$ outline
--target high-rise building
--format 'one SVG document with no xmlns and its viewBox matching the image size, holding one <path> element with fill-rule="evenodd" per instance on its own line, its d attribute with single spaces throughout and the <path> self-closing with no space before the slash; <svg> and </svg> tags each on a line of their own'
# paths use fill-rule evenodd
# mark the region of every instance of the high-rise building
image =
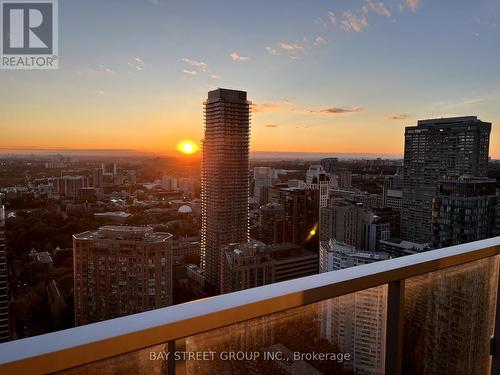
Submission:
<svg viewBox="0 0 500 375">
<path fill-rule="evenodd" d="M 328 176 L 325 171 L 321 165 L 311 165 L 306 173 L 306 187 L 310 189 L 315 189 L 319 190 L 320 202 L 319 201 L 320 207 L 326 207 L 328 202 L 329 188 L 329 180 Z"/>
<path fill-rule="evenodd" d="M 5 210 L 3 205 L 0 205 L 0 342 L 8 341 L 10 337 L 9 324 L 9 306 L 8 283 L 8 271 L 7 258 L 6 237 L 5 214 Z"/>
<path fill-rule="evenodd" d="M 373 211 L 375 215 L 379 217 L 381 221 L 389 224 L 390 232 L 390 236 L 398 238 L 400 237 L 400 231 L 401 215 L 400 211 L 389 207 L 385 207 L 383 208 L 375 208 Z"/>
<path fill-rule="evenodd" d="M 361 245 L 359 235 L 361 231 L 359 227 L 361 220 L 360 220 L 363 210 L 361 206 L 343 199 L 331 199 L 326 208 L 322 208 L 320 212 L 321 217 L 320 236 L 320 241 L 327 241 L 332 238 L 345 243 L 359 249 Z"/>
<path fill-rule="evenodd" d="M 172 235 L 168 233 L 154 232 L 152 227 L 104 226 L 97 230 L 93 230 L 73 235 L 74 279 L 75 325 L 81 325 L 171 305 L 172 301 Z"/>
<path fill-rule="evenodd" d="M 498 189 L 496 190 L 497 200 L 496 210 L 495 221 L 495 225 L 494 236 L 500 236 L 500 189 Z"/>
<path fill-rule="evenodd" d="M 283 229 L 281 230 L 283 237 L 276 242 L 286 242 L 295 244 L 306 248 L 315 252 L 319 250 L 318 234 L 319 230 L 319 190 L 303 188 L 279 188 L 278 193 L 277 201 L 283 208 Z"/>
<path fill-rule="evenodd" d="M 87 183 L 86 179 L 82 176 L 76 175 L 65 175 L 56 179 L 56 183 L 57 191 L 61 198 L 70 199 L 75 199 L 79 197 L 79 192 L 81 188 L 87 187 Z"/>
<path fill-rule="evenodd" d="M 343 170 L 338 173 L 338 182 L 339 188 L 348 188 L 352 187 L 352 175 L 351 171 L 347 170 Z"/>
<path fill-rule="evenodd" d="M 217 292 L 220 285 L 221 262 L 222 246 L 232 243 L 239 243 L 249 241 L 249 209 L 248 205 L 249 187 L 249 147 L 250 125 L 250 103 L 247 99 L 247 92 L 224 89 L 217 89 L 208 93 L 208 100 L 204 103 L 205 111 L 205 133 L 203 143 L 203 154 L 201 178 L 202 182 L 201 193 L 202 217 L 201 240 L 201 265 L 205 272 L 206 281 L 213 292 Z"/>
<path fill-rule="evenodd" d="M 437 192 L 438 181 L 444 178 L 466 175 L 481 177 L 485 177 L 487 173 L 489 145 L 489 139 L 491 128 L 491 123 L 483 122 L 476 117 L 466 117 L 444 118 L 418 121 L 417 126 L 406 127 L 403 173 L 403 193 L 401 234 L 403 239 L 419 243 L 430 242 L 432 235 L 432 201 Z"/>
<path fill-rule="evenodd" d="M 378 216 L 372 211 L 364 209 L 362 204 L 352 201 L 335 198 L 330 200 L 327 207 L 320 210 L 320 217 L 321 223 L 319 235 L 320 241 L 327 241 L 332 238 L 340 242 L 343 242 L 359 250 L 372 251 L 377 250 L 379 241 L 390 237 L 390 222 Z"/>
<path fill-rule="evenodd" d="M 327 173 L 331 175 L 336 173 L 338 166 L 338 158 L 323 158 L 325 159 L 321 159 L 320 162 L 321 165 Z"/>
<path fill-rule="evenodd" d="M 462 177 L 455 179 L 450 179 L 439 182 L 437 195 L 433 201 L 432 212 L 433 246 L 439 248 L 475 241 L 491 237 L 494 235 L 497 198 L 496 193 L 496 180 L 486 178 Z"/>
<path fill-rule="evenodd" d="M 101 170 L 102 168 L 103 175 L 108 175 L 115 176 L 117 173 L 117 167 L 116 163 L 102 163 L 101 166 Z"/>
<path fill-rule="evenodd" d="M 192 178 L 182 177 L 178 179 L 178 189 L 183 192 L 185 193 L 189 193 L 194 191 L 194 181 Z"/>
<path fill-rule="evenodd" d="M 403 187 L 403 181 L 402 176 L 398 175 L 394 175 L 392 176 L 387 176 L 384 181 L 383 190 L 382 206 L 391 208 L 396 210 L 401 211 L 402 207 Z"/>
<path fill-rule="evenodd" d="M 385 353 L 384 347 L 386 330 L 386 306 L 387 290 L 386 285 L 369 289 L 335 298 L 322 302 L 320 334 L 322 338 L 336 344 L 340 352 L 351 353 L 352 360 L 346 363 L 346 370 L 359 374 L 379 374 L 384 373 Z M 320 273 L 333 271 L 389 259 L 389 255 L 382 252 L 365 252 L 357 250 L 352 246 L 331 239 L 327 241 L 320 241 Z"/>
<path fill-rule="evenodd" d="M 383 207 L 383 200 L 382 195 L 363 192 L 364 193 L 358 193 L 352 194 L 350 199 L 358 203 L 362 204 L 363 208 L 371 210 L 372 209 L 377 209 Z"/>
<path fill-rule="evenodd" d="M 297 245 L 286 243 L 267 245 L 259 241 L 251 240 L 250 242 L 239 244 L 231 244 L 224 247 L 224 252 L 222 268 L 221 293 L 228 293 L 236 291 L 311 275 L 318 273 L 318 254 L 305 250 Z"/>
<path fill-rule="evenodd" d="M 163 188 L 170 191 L 178 190 L 178 181 L 177 177 L 168 175 L 164 175 L 163 177 L 162 175 L 162 179 L 161 183 Z"/>
<path fill-rule="evenodd" d="M 263 204 L 262 195 L 263 188 L 271 186 L 272 178 L 272 169 L 269 167 L 255 167 L 253 176 L 254 180 L 254 196 L 259 204 Z"/>
<path fill-rule="evenodd" d="M 284 213 L 283 208 L 280 204 L 272 202 L 262 206 L 259 209 L 259 218 L 258 235 L 258 239 L 266 244 L 276 243 L 281 241 L 279 240 L 283 238 L 283 227 Z"/>
<path fill-rule="evenodd" d="M 93 178 L 93 187 L 102 187 L 104 184 L 103 172 L 102 168 L 95 168 L 94 167 L 92 176 Z"/>
</svg>

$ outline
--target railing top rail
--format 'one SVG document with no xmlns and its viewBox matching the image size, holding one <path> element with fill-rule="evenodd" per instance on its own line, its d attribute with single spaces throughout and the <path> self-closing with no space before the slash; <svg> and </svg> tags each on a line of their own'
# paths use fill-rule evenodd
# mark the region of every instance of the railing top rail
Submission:
<svg viewBox="0 0 500 375">
<path fill-rule="evenodd" d="M 174 340 L 289 309 L 388 283 L 466 263 L 500 254 L 500 237 L 493 238 L 374 263 L 333 272 L 325 273 L 213 297 L 82 326 L 70 329 L 0 344 L 0 373 L 47 373 L 63 370 Z"/>
</svg>

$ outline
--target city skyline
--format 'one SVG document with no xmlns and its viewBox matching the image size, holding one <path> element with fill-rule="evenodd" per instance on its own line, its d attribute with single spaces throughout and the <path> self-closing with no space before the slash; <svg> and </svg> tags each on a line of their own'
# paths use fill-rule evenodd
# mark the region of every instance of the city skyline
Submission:
<svg viewBox="0 0 500 375">
<path fill-rule="evenodd" d="M 312 6 L 297 2 L 266 4 L 193 3 L 173 5 L 161 0 L 140 2 L 126 1 L 112 4 L 64 2 L 60 4 L 60 28 L 61 58 L 59 71 L 2 72 L 0 76 L 3 119 L 0 150 L 52 150 L 122 149 L 160 153 L 173 152 L 180 141 L 190 139 L 199 145 L 203 135 L 203 121 L 200 106 L 207 91 L 218 87 L 239 88 L 248 91 L 253 108 L 251 152 L 260 151 L 402 155 L 404 127 L 415 124 L 418 119 L 473 115 L 492 123 L 491 158 L 500 158 L 500 134 L 495 125 L 500 119 L 500 110 L 496 107 L 500 97 L 498 66 L 490 62 L 498 60 L 500 52 L 491 47 L 498 36 L 499 5 L 493 1 L 442 3 L 438 4 L 423 0 L 388 1 L 322 2 Z M 90 26 L 86 14 L 93 14 Z M 135 28 L 124 28 L 129 24 L 137 24 Z"/>
<path fill-rule="evenodd" d="M 500 375 L 500 248 L 500 57 L 500 0 L 421 0 L 215 1 L 123 0 L 0 0 L 0 111 L 2 115 L 0 143 L 0 373 L 202 374 L 413 374 Z"/>
</svg>

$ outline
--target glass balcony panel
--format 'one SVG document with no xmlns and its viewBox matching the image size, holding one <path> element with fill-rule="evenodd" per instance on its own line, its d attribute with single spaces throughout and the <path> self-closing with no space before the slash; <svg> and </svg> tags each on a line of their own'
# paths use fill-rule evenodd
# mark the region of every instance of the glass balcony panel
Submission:
<svg viewBox="0 0 500 375">
<path fill-rule="evenodd" d="M 425 374 L 468 374 L 489 375 L 491 363 L 490 352 L 490 338 L 493 334 L 496 308 L 496 297 L 498 285 L 498 275 L 500 256 L 496 256 L 412 278 L 406 279 L 405 296 L 403 355 L 403 373 L 412 375 Z"/>
<path fill-rule="evenodd" d="M 163 375 L 168 374 L 168 349 L 166 344 L 162 344 L 110 358 L 54 373 L 60 375 L 118 375 L 127 374 L 150 375 Z"/>
<path fill-rule="evenodd" d="M 176 342 L 176 350 L 185 357 L 176 365 L 188 374 L 280 374 L 284 373 L 297 374 L 384 374 L 386 322 L 387 284 L 377 287 L 282 312 L 189 337 Z M 205 355 L 206 359 L 194 358 Z"/>
</svg>

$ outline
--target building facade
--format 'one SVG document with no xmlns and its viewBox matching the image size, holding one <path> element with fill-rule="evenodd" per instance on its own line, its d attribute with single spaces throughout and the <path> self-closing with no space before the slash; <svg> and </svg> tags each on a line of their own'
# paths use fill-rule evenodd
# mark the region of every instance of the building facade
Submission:
<svg viewBox="0 0 500 375">
<path fill-rule="evenodd" d="M 346 370 L 358 374 L 384 374 L 385 359 L 386 309 L 387 286 L 381 286 L 346 295 L 322 302 L 321 309 L 321 319 L 320 334 L 322 338 L 336 344 L 340 352 L 351 353 L 353 360 L 345 364 Z M 358 251 L 352 246 L 331 239 L 320 243 L 320 272 L 330 272 L 388 259 L 389 255 L 382 252 L 368 252 Z"/>
<path fill-rule="evenodd" d="M 259 212 L 258 239 L 266 244 L 270 244 L 279 242 L 283 237 L 284 212 L 283 208 L 280 204 L 273 202 L 274 203 L 269 203 L 260 207 Z"/>
<path fill-rule="evenodd" d="M 449 177 L 458 177 L 464 175 L 480 177 L 485 177 L 487 173 L 491 123 L 483 122 L 476 117 L 466 117 L 444 118 L 418 121 L 417 126 L 405 127 L 405 141 L 403 177 L 402 223 L 401 234 L 403 239 L 414 242 L 423 243 L 431 241 L 432 233 L 432 201 L 437 192 L 439 180 Z"/>
<path fill-rule="evenodd" d="M 449 179 L 438 183 L 438 195 L 433 199 L 432 214 L 433 244 L 434 248 L 440 248 L 480 240 L 494 236 L 497 199 L 496 192 L 496 179 L 462 177 L 457 179 Z"/>
<path fill-rule="evenodd" d="M 218 292 L 220 281 L 221 250 L 223 245 L 236 242 L 246 242 L 249 238 L 249 210 L 248 206 L 249 186 L 249 156 L 250 104 L 245 91 L 218 89 L 208 93 L 208 98 L 204 105 L 205 109 L 205 133 L 203 143 L 201 203 L 202 209 L 201 252 L 201 265 L 205 272 L 206 281 L 214 293 Z"/>
<path fill-rule="evenodd" d="M 391 208 L 396 210 L 401 211 L 402 207 L 403 185 L 403 179 L 401 175 L 398 174 L 385 177 L 383 188 L 382 206 Z"/>
<path fill-rule="evenodd" d="M 371 210 L 364 209 L 362 204 L 357 202 L 339 198 L 334 198 L 329 201 L 327 208 L 321 208 L 320 217 L 321 223 L 319 233 L 319 237 L 320 241 L 327 241 L 332 238 L 340 242 L 343 242 L 360 250 L 373 251 L 378 250 L 378 245 L 379 241 L 390 237 L 390 230 L 391 226 L 390 221 L 378 216 Z"/>
<path fill-rule="evenodd" d="M 282 233 L 282 237 L 275 242 L 283 242 L 292 243 L 306 248 L 317 253 L 319 248 L 318 234 L 319 230 L 319 221 L 320 199 L 319 190 L 304 188 L 282 188 L 278 190 L 277 202 L 283 207 L 283 216 L 282 229 L 278 229 Z"/>
<path fill-rule="evenodd" d="M 325 159 L 321 159 L 320 162 L 321 165 L 328 174 L 332 175 L 336 173 L 337 172 L 338 164 L 338 158 L 323 158 Z"/>
<path fill-rule="evenodd" d="M 306 173 L 306 187 L 310 189 L 314 189 L 319 190 L 320 203 L 320 207 L 326 207 L 328 202 L 329 190 L 329 178 L 323 167 L 320 165 L 311 165 Z"/>
<path fill-rule="evenodd" d="M 172 235 L 168 233 L 154 232 L 152 227 L 104 226 L 96 230 L 89 231 L 73 235 L 75 325 L 81 325 L 167 306 L 172 304 Z"/>
<path fill-rule="evenodd" d="M 253 172 L 254 186 L 254 192 L 253 196 L 257 199 L 256 200 L 259 204 L 263 204 L 264 202 L 262 193 L 264 188 L 271 186 L 272 180 L 272 168 L 268 167 L 255 167 Z"/>
<path fill-rule="evenodd" d="M 232 292 L 311 275 L 318 273 L 318 254 L 303 249 L 299 246 L 288 243 L 283 243 L 271 245 L 266 245 L 260 241 L 252 240 L 250 242 L 238 244 L 230 244 L 224 248 L 224 257 L 222 267 L 221 293 L 228 293 Z"/>
</svg>

